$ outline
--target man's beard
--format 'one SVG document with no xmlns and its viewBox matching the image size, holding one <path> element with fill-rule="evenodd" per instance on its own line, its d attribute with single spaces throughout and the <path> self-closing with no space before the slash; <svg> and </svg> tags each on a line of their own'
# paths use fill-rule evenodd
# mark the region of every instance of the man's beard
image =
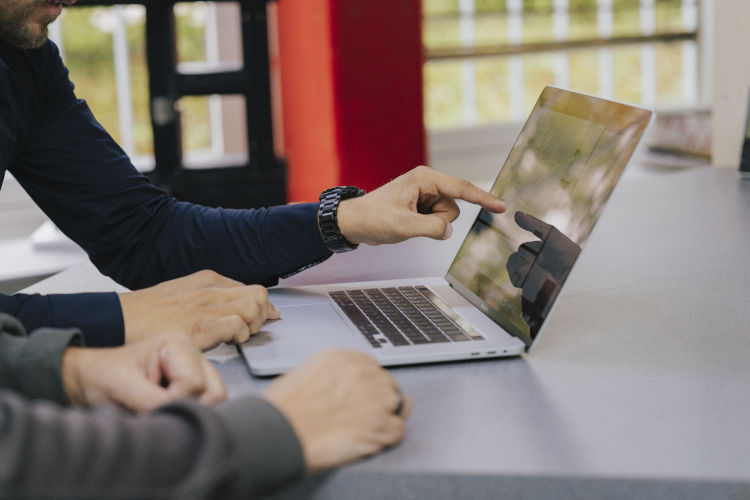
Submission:
<svg viewBox="0 0 750 500">
<path fill-rule="evenodd" d="M 54 21 L 57 17 L 51 16 L 47 19 L 42 19 L 41 26 L 31 27 L 28 23 L 28 19 L 37 7 L 47 2 L 47 0 L 33 0 L 26 5 L 16 10 L 10 10 L 6 7 L 0 6 L 0 39 L 13 46 L 22 49 L 33 49 L 41 47 L 48 38 L 48 24 Z"/>
</svg>

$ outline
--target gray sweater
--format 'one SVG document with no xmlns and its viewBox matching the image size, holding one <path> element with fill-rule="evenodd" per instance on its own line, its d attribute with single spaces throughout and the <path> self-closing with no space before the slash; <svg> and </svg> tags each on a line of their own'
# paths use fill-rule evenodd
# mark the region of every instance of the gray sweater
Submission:
<svg viewBox="0 0 750 500">
<path fill-rule="evenodd" d="M 301 477 L 304 467 L 301 446 L 289 423 L 277 409 L 261 398 L 247 397 L 231 400 L 209 408 L 187 401 L 170 404 L 146 415 L 136 415 L 112 409 L 82 410 L 68 408 L 61 378 L 61 362 L 64 349 L 81 341 L 78 330 L 41 329 L 26 337 L 22 326 L 12 317 L 0 314 L 0 498 L 230 498 L 259 496 Z"/>
</svg>

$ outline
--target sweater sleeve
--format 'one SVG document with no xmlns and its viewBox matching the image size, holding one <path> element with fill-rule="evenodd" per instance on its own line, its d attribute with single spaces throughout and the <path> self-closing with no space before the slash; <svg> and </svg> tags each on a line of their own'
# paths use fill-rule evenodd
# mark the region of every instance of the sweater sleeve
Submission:
<svg viewBox="0 0 750 500">
<path fill-rule="evenodd" d="M 89 411 L 62 408 L 46 402 L 31 403 L 8 391 L 0 391 L 0 491 L 9 498 L 43 498 L 52 496 L 70 498 L 252 498 L 272 491 L 300 477 L 303 471 L 302 451 L 298 440 L 284 417 L 272 406 L 260 398 L 246 397 L 226 402 L 213 409 L 185 401 L 171 404 L 151 413 L 138 416 L 108 409 Z"/>
<path fill-rule="evenodd" d="M 80 331 L 73 329 L 64 330 L 40 329 L 31 336 L 27 336 L 24 328 L 15 318 L 0 313 L 0 388 L 12 389 L 29 398 L 50 400 L 66 405 L 68 400 L 64 390 L 62 378 L 62 359 L 64 351 L 71 345 L 81 345 Z"/>
<path fill-rule="evenodd" d="M 155 186 L 134 168 L 128 157 L 96 120 L 84 101 L 76 98 L 66 70 L 54 46 L 50 41 L 43 69 L 46 81 L 38 118 L 25 135 L 22 149 L 8 168 L 34 200 L 62 231 L 81 246 L 100 270 L 128 288 L 137 289 L 204 269 L 210 269 L 245 283 L 275 284 L 280 277 L 327 258 L 332 254 L 324 245 L 317 226 L 317 203 L 311 203 L 252 210 L 210 208 L 177 201 Z M 25 92 L 8 82 L 8 92 Z"/>
<path fill-rule="evenodd" d="M 108 293 L 90 293 L 38 295 L 16 294 L 9 296 L 0 294 L 0 312 L 14 316 L 22 323 L 26 331 L 33 331 L 43 326 L 66 329 L 75 328 L 81 332 L 86 345 L 90 347 L 117 346 L 124 343 L 124 323 L 119 298 L 115 292 Z"/>
</svg>

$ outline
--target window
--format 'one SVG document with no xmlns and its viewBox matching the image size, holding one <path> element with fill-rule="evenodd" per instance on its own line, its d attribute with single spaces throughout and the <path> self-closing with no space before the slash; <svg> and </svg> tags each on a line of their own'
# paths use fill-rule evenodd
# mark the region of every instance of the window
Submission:
<svg viewBox="0 0 750 500">
<path fill-rule="evenodd" d="M 50 26 L 50 36 L 59 47 L 79 95 L 87 100 L 97 118 L 138 165 L 148 169 L 152 161 L 153 149 L 149 110 L 149 95 L 145 43 L 145 7 L 138 5 L 117 5 L 110 7 L 79 7 L 64 10 L 62 17 Z M 239 22 L 236 27 L 224 23 L 223 36 L 219 36 L 216 19 L 219 11 L 236 8 L 233 4 L 218 6 L 214 3 L 195 2 L 175 4 L 178 58 L 183 71 L 199 71 L 207 65 L 225 64 L 231 66 L 234 58 L 240 66 L 239 41 L 230 38 L 239 34 Z M 211 96 L 199 98 L 185 98 L 179 102 L 184 126 L 183 143 L 188 162 L 191 155 L 220 154 L 229 149 L 246 148 L 246 144 L 229 144 L 222 133 L 222 114 L 237 115 L 237 102 L 230 97 Z M 238 19 L 237 13 L 224 12 L 225 20 Z M 233 46 L 228 52 L 223 45 Z"/>
<path fill-rule="evenodd" d="M 523 121 L 544 85 L 553 85 L 656 108 L 693 107 L 700 101 L 699 90 L 698 51 L 699 7 L 698 0 L 423 0 L 425 62 L 425 119 L 428 129 L 434 130 Z"/>
</svg>

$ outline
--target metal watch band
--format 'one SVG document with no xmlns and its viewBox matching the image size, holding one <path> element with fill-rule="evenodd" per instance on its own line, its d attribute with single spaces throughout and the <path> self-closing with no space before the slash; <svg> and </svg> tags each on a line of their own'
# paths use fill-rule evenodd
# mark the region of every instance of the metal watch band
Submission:
<svg viewBox="0 0 750 500">
<path fill-rule="evenodd" d="M 337 215 L 340 201 L 364 195 L 365 191 L 357 187 L 351 186 L 337 186 L 323 191 L 320 196 L 320 204 L 318 210 L 318 226 L 324 243 L 328 249 L 335 253 L 341 253 L 350 251 L 356 249 L 359 245 L 349 243 L 340 231 Z"/>
</svg>

